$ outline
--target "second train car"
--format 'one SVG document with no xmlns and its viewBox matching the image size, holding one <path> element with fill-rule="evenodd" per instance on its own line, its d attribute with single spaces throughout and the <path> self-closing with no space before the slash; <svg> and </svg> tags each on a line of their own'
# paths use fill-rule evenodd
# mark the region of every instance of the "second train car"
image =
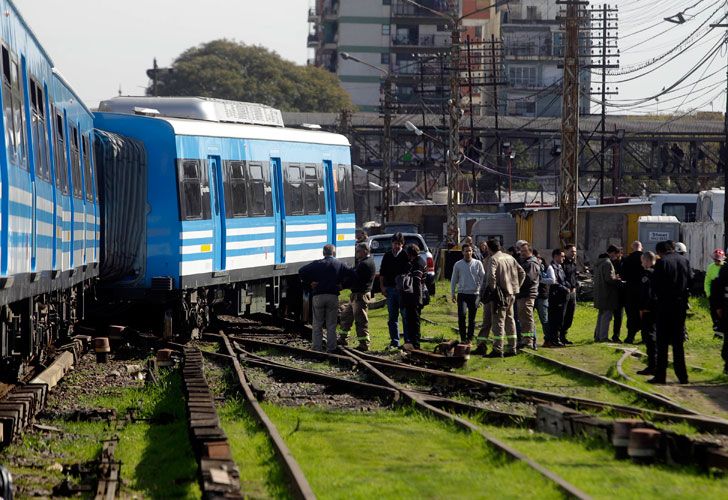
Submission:
<svg viewBox="0 0 728 500">
<path fill-rule="evenodd" d="M 94 121 L 99 136 L 97 153 L 103 197 L 105 255 L 122 253 L 133 258 L 122 259 L 113 270 L 105 265 L 107 291 L 120 298 L 163 306 L 165 334 L 193 333 L 206 324 L 213 306 L 240 314 L 277 311 L 290 315 L 299 315 L 305 310 L 297 273 L 301 266 L 322 256 L 322 247 L 328 243 L 336 245 L 338 257 L 353 262 L 355 225 L 350 146 L 344 135 L 284 127 L 280 111 L 265 106 L 203 98 L 149 98 L 121 97 L 102 102 Z M 134 210 L 141 192 L 145 210 Z"/>
</svg>

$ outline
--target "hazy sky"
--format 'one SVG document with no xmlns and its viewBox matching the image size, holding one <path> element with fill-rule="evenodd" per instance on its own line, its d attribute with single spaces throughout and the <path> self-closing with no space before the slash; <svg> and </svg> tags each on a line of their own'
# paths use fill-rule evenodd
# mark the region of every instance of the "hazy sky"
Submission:
<svg viewBox="0 0 728 500">
<path fill-rule="evenodd" d="M 185 49 L 217 38 L 229 38 L 248 44 L 262 45 L 299 64 L 305 64 L 308 52 L 306 41 L 308 30 L 307 17 L 309 0 L 16 0 L 16 5 L 63 75 L 89 106 L 96 107 L 101 100 L 117 95 L 120 87 L 125 95 L 142 95 L 148 82 L 146 71 L 156 56 L 160 66 L 167 66 Z"/>
<path fill-rule="evenodd" d="M 145 72 L 156 56 L 161 67 L 168 65 L 185 49 L 217 38 L 227 37 L 244 43 L 262 45 L 299 64 L 305 64 L 308 54 L 306 39 L 308 31 L 307 12 L 314 0 L 67 0 L 15 0 L 16 4 L 63 74 L 89 106 L 96 107 L 100 100 L 116 95 L 120 87 L 124 94 L 141 94 L 148 81 Z M 608 87 L 619 87 L 619 95 L 610 97 L 609 113 L 685 113 L 695 108 L 722 111 L 725 105 L 725 83 L 726 50 L 718 46 L 726 31 L 710 28 L 709 24 L 728 20 L 725 16 L 726 0 L 618 0 L 608 2 L 619 6 L 619 44 L 622 68 L 610 71 Z M 686 78 L 681 80 L 705 54 L 711 54 L 709 60 Z M 685 23 L 677 24 L 664 21 L 665 17 L 675 16 L 682 11 Z M 654 99 L 664 86 L 669 90 L 673 85 L 676 89 L 670 94 Z"/>
</svg>

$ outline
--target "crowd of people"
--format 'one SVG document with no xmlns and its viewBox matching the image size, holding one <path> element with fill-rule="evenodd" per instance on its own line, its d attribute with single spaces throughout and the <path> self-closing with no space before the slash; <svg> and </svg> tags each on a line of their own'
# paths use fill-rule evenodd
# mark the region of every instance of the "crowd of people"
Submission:
<svg viewBox="0 0 728 500">
<path fill-rule="evenodd" d="M 461 246 L 462 258 L 453 265 L 449 294 L 457 309 L 460 343 L 476 347 L 473 352 L 488 357 L 510 357 L 527 348 L 538 349 L 536 313 L 540 322 L 544 348 L 560 348 L 573 343 L 567 338 L 574 319 L 578 286 L 576 245 L 552 250 L 550 263 L 523 239 L 507 250 L 495 238 L 475 246 L 468 236 Z M 626 343 L 635 343 L 639 333 L 647 349 L 647 366 L 638 373 L 653 377 L 647 382 L 663 384 L 666 379 L 668 349 L 672 346 L 674 371 L 680 383 L 688 383 L 683 344 L 687 336 L 685 325 L 692 274 L 684 244 L 668 241 L 657 243 L 656 253 L 644 251 L 640 242 L 634 241 L 629 254 L 624 257 L 621 247 L 612 244 L 600 255 L 592 270 L 594 306 L 598 310 L 593 342 L 621 342 L 622 319 L 626 315 Z M 369 350 L 368 311 L 376 270 L 367 244 L 362 241 L 356 244 L 356 264 L 350 268 L 335 258 L 335 247 L 324 245 L 324 258 L 300 269 L 301 281 L 310 286 L 313 299 L 313 349 L 323 350 L 323 326 L 326 325 L 327 351 L 335 351 L 338 345 L 348 345 L 350 329 L 355 326 L 359 350 Z M 386 300 L 388 314 L 389 350 L 420 348 L 420 311 L 429 301 L 428 276 L 417 245 L 404 245 L 404 235 L 397 233 L 392 236 L 392 249 L 383 256 L 379 272 L 379 287 Z M 728 268 L 723 251 L 717 250 L 713 253 L 715 269 L 709 267 L 705 281 L 716 336 L 728 331 Z M 341 288 L 350 288 L 352 293 L 347 303 L 340 307 L 338 295 Z M 728 338 L 724 337 L 722 354 L 728 374 Z M 477 318 L 482 305 L 482 321 L 476 337 Z M 400 317 L 403 325 L 402 336 L 399 330 Z"/>
</svg>

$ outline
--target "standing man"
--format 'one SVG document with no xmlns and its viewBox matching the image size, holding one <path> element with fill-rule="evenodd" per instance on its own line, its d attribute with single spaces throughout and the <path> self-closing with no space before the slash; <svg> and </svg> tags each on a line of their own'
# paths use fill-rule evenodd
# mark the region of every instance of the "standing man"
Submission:
<svg viewBox="0 0 728 500">
<path fill-rule="evenodd" d="M 539 259 L 540 271 L 539 283 L 537 297 L 535 301 L 535 308 L 538 313 L 542 328 L 542 332 L 545 340 L 548 335 L 549 330 L 548 323 L 548 298 L 550 286 L 552 283 L 548 275 L 548 267 L 543 258 L 538 254 L 537 250 L 533 250 L 533 254 Z"/>
<path fill-rule="evenodd" d="M 469 236 L 466 236 L 463 242 L 463 246 L 466 244 L 470 245 L 472 250 L 472 257 L 477 260 L 482 261 L 483 257 L 482 253 L 481 252 L 478 247 L 474 244 L 472 236 L 467 235 Z"/>
<path fill-rule="evenodd" d="M 552 252 L 552 263 L 548 269 L 548 279 L 551 283 L 549 287 L 548 308 L 548 317 L 549 329 L 544 342 L 543 347 L 548 348 L 565 346 L 560 341 L 560 332 L 562 331 L 566 305 L 570 291 L 570 286 L 566 279 L 566 275 L 563 269 L 564 253 L 561 249 L 554 249 Z"/>
<path fill-rule="evenodd" d="M 462 246 L 463 258 L 454 265 L 451 281 L 451 300 L 457 303 L 458 317 L 458 323 L 461 342 L 468 345 L 473 340 L 480 290 L 485 274 L 481 260 L 473 258 L 473 247 L 465 242 Z M 466 329 L 466 311 L 467 315 L 467 332 Z"/>
<path fill-rule="evenodd" d="M 594 298 L 594 306 L 598 311 L 598 316 L 594 334 L 594 342 L 605 342 L 609 340 L 609 328 L 612 317 L 619 304 L 619 294 L 618 287 L 620 283 L 620 278 L 616 275 L 613 262 L 621 252 L 619 248 L 611 244 L 607 249 L 607 253 L 599 255 L 597 263 L 594 268 L 593 274 Z"/>
<path fill-rule="evenodd" d="M 620 338 L 623 316 L 623 310 L 625 306 L 626 298 L 626 290 L 622 281 L 623 263 L 623 255 L 622 248 L 612 245 L 619 250 L 617 254 L 610 254 L 610 257 L 615 273 L 620 279 L 617 283 L 617 292 L 618 300 L 615 308 L 613 311 L 613 315 L 614 319 L 612 341 L 616 343 L 622 343 Z"/>
<path fill-rule="evenodd" d="M 493 335 L 494 345 L 489 357 L 512 356 L 517 353 L 516 346 L 517 339 L 515 321 L 513 314 L 513 307 L 515 300 L 515 296 L 525 278 L 525 273 L 523 269 L 512 256 L 501 251 L 500 243 L 496 240 L 492 239 L 487 243 L 491 256 L 489 268 L 486 272 L 488 286 L 494 296 L 493 305 Z"/>
<path fill-rule="evenodd" d="M 342 307 L 340 314 L 340 322 L 341 330 L 339 334 L 339 343 L 344 346 L 348 345 L 348 332 L 355 323 L 358 343 L 357 349 L 364 351 L 368 350 L 370 343 L 368 327 L 368 305 L 370 301 L 370 295 L 376 270 L 374 260 L 370 255 L 367 243 L 357 243 L 355 251 L 356 266 L 348 272 L 351 280 L 351 293 L 349 302 Z"/>
<path fill-rule="evenodd" d="M 400 345 L 400 339 L 398 327 L 398 322 L 400 314 L 402 315 L 403 328 L 406 332 L 406 316 L 401 300 L 400 294 L 396 287 L 395 279 L 398 275 L 403 274 L 408 272 L 410 267 L 409 261 L 403 250 L 404 238 L 400 231 L 392 236 L 392 250 L 383 256 L 380 268 L 380 289 L 387 300 L 388 316 L 388 325 L 390 337 L 390 342 L 389 349 L 398 349 Z"/>
<path fill-rule="evenodd" d="M 641 334 L 646 346 L 648 361 L 646 368 L 637 372 L 640 375 L 655 375 L 657 350 L 656 347 L 655 314 L 657 307 L 657 298 L 653 282 L 654 266 L 656 262 L 656 255 L 649 251 L 643 253 L 641 257 L 641 261 L 643 268 L 643 273 L 640 281 L 641 287 L 639 300 L 639 304 L 641 324 Z"/>
<path fill-rule="evenodd" d="M 722 349 L 721 354 L 724 365 L 724 374 L 728 376 L 728 335 L 725 333 L 728 332 L 728 266 L 722 265 L 719 271 L 718 277 L 712 282 L 711 309 L 715 308 L 716 314 L 719 318 L 721 327 L 720 330 L 724 332 Z"/>
<path fill-rule="evenodd" d="M 570 345 L 573 343 L 567 339 L 568 330 L 572 325 L 576 307 L 576 298 L 578 286 L 577 252 L 576 245 L 572 244 L 568 244 L 565 249 L 565 257 L 562 265 L 566 280 L 566 285 L 570 290 L 564 308 L 564 320 L 559 335 L 559 343 L 566 345 Z"/>
<path fill-rule="evenodd" d="M 622 270 L 620 276 L 625 284 L 625 310 L 627 318 L 627 335 L 625 342 L 629 344 L 633 344 L 637 332 L 641 330 L 640 309 L 640 298 L 642 286 L 642 278 L 644 274 L 644 269 L 642 265 L 642 245 L 640 241 L 634 241 L 631 246 L 631 253 L 623 259 Z"/>
<path fill-rule="evenodd" d="M 673 241 L 658 242 L 656 249 L 661 258 L 655 263 L 653 276 L 657 299 L 657 313 L 656 317 L 657 337 L 657 363 L 655 376 L 647 382 L 655 384 L 664 384 L 666 380 L 666 374 L 668 358 L 668 347 L 672 345 L 674 371 L 681 384 L 688 384 L 688 376 L 685 363 L 683 342 L 686 313 L 688 304 L 688 291 L 690 279 L 690 268 L 688 259 L 676 253 Z"/>
<path fill-rule="evenodd" d="M 713 329 L 715 333 L 721 332 L 725 333 L 721 328 L 720 323 L 720 319 L 717 315 L 715 301 L 711 301 L 711 284 L 718 276 L 721 269 L 724 265 L 725 259 L 725 251 L 719 248 L 713 251 L 712 256 L 713 262 L 708 265 L 704 281 L 704 290 L 709 302 Z"/>
<path fill-rule="evenodd" d="M 483 305 L 483 321 L 478 335 L 477 346 L 473 354 L 480 355 L 487 355 L 487 344 L 490 331 L 492 327 L 493 309 L 493 303 L 489 291 L 490 291 L 487 270 L 490 268 L 492 260 L 489 248 L 486 242 L 481 242 L 480 249 L 483 256 L 483 267 L 486 272 L 481 287 L 480 295 L 481 299 L 480 301 Z"/>
<path fill-rule="evenodd" d="M 299 271 L 299 276 L 304 284 L 311 286 L 313 298 L 313 321 L 312 330 L 313 349 L 317 351 L 323 351 L 323 325 L 326 324 L 327 352 L 333 352 L 337 349 L 336 328 L 338 315 L 340 284 L 344 276 L 346 266 L 335 258 L 335 246 L 328 244 L 323 246 L 323 259 L 312 262 L 302 267 Z"/>
<path fill-rule="evenodd" d="M 424 305 L 423 301 L 425 266 L 419 254 L 419 247 L 415 244 L 408 244 L 404 251 L 408 261 L 408 268 L 407 272 L 408 280 L 408 286 L 404 286 L 401 292 L 401 301 L 405 311 L 406 322 L 405 323 L 405 337 L 406 343 L 411 345 L 415 349 L 420 349 L 420 316 L 421 310 Z"/>
<path fill-rule="evenodd" d="M 523 269 L 525 273 L 525 278 L 522 283 L 516 299 L 516 309 L 521 331 L 518 348 L 529 346 L 535 349 L 537 345 L 536 334 L 536 330 L 534 318 L 534 307 L 538 292 L 541 270 L 540 261 L 535 257 L 529 244 L 525 242 L 520 246 L 520 260 L 519 264 Z"/>
</svg>

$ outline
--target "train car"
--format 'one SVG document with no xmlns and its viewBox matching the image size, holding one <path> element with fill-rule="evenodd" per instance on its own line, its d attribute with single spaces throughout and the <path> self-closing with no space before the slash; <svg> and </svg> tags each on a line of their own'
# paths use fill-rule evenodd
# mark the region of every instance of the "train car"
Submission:
<svg viewBox="0 0 728 500">
<path fill-rule="evenodd" d="M 4 365 L 23 370 L 29 362 L 42 358 L 45 348 L 52 339 L 66 333 L 82 312 L 84 290 L 98 274 L 99 238 L 99 218 L 93 154 L 93 115 L 55 69 L 52 61 L 10 1 L 0 0 L 3 16 L 0 22 L 2 82 L 0 89 L 3 110 L 0 116 L 4 139 L 0 144 L 0 358 Z"/>
<path fill-rule="evenodd" d="M 277 311 L 288 315 L 299 315 L 303 309 L 297 273 L 301 266 L 322 257 L 322 247 L 329 242 L 337 247 L 337 256 L 353 263 L 355 231 L 350 145 L 345 137 L 330 133 L 284 127 L 280 112 L 266 106 L 202 98 L 143 98 L 121 97 L 102 102 L 94 121 L 104 144 L 113 141 L 134 141 L 143 145 L 146 167 L 124 165 L 110 166 L 114 157 L 135 156 L 123 153 L 98 152 L 103 187 L 102 204 L 106 227 L 104 256 L 127 247 L 134 258 L 118 265 L 104 286 L 106 296 L 162 306 L 165 334 L 193 333 L 207 322 L 213 305 L 236 314 Z M 132 216 L 126 209 L 139 203 L 126 198 L 143 190 L 146 210 Z M 142 178 L 132 178 L 124 173 L 145 168 Z"/>
</svg>

